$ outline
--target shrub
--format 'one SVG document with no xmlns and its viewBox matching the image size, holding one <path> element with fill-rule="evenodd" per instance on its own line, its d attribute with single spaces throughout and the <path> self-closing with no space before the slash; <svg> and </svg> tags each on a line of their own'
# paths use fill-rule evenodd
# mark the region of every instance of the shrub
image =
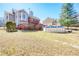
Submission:
<svg viewBox="0 0 79 59">
<path fill-rule="evenodd" d="M 16 28 L 16 24 L 12 22 L 7 22 L 6 25 L 6 31 L 11 32 L 16 32 L 17 31 Z"/>
<path fill-rule="evenodd" d="M 21 30 L 25 30 L 25 25 L 21 24 L 17 26 L 17 29 Z"/>
</svg>

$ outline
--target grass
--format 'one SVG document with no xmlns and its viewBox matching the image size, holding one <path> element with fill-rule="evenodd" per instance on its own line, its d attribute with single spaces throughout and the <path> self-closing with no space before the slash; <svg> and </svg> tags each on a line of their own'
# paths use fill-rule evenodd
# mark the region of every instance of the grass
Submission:
<svg viewBox="0 0 79 59">
<path fill-rule="evenodd" d="M 6 55 L 24 55 L 22 56 L 27 55 L 27 56 L 32 55 L 41 55 L 39 56 L 43 55 L 41 56 L 45 55 L 43 56 L 48 55 L 54 55 L 52 56 L 57 55 L 79 55 L 79 48 L 76 48 L 70 45 L 71 44 L 77 46 L 79 46 L 79 31 L 73 31 L 73 33 L 62 34 L 58 33 L 50 33 L 41 31 L 31 32 L 21 32 L 21 31 L 9 33 L 4 30 L 0 30 L 0 55 L 3 55 L 1 56 Z M 63 44 L 66 43 L 68 44 Z"/>
</svg>

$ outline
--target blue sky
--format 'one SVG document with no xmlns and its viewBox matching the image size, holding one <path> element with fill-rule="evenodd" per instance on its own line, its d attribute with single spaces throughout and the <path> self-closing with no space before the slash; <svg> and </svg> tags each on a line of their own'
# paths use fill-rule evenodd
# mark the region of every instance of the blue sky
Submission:
<svg viewBox="0 0 79 59">
<path fill-rule="evenodd" d="M 15 3 L 17 4 L 13 3 L 3 3 L 1 4 L 0 2 L 0 17 L 3 17 L 4 15 L 4 11 L 9 10 L 13 9 L 11 8 L 18 9 L 25 9 L 27 11 L 29 7 L 33 12 L 35 17 L 36 16 L 38 17 L 42 20 L 43 20 L 48 17 L 55 18 L 55 19 L 59 18 L 61 11 L 62 3 Z M 79 4 L 77 3 L 75 5 L 74 3 L 74 8 L 79 14 Z"/>
</svg>

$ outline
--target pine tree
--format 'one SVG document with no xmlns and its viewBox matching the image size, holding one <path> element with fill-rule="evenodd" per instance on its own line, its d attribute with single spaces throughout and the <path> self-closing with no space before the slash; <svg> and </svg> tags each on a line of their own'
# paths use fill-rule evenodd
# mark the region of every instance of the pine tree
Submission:
<svg viewBox="0 0 79 59">
<path fill-rule="evenodd" d="M 73 24 L 77 23 L 77 20 L 75 16 L 76 14 L 75 10 L 73 8 L 73 4 L 71 3 L 64 3 L 62 7 L 62 10 L 60 18 L 60 24 L 68 27 L 72 25 Z"/>
</svg>

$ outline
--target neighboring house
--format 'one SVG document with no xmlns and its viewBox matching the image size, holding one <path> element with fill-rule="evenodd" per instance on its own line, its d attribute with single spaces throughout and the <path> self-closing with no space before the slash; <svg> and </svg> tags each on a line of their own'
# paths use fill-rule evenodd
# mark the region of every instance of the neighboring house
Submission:
<svg viewBox="0 0 79 59">
<path fill-rule="evenodd" d="M 28 24 L 28 18 L 29 16 L 33 16 L 33 12 L 31 11 L 29 11 L 29 13 L 24 10 L 25 9 L 17 10 L 13 10 L 13 8 L 10 12 L 6 11 L 4 14 L 5 20 L 5 25 L 6 23 L 6 22 L 11 21 L 16 23 L 16 25 L 23 24 Z"/>
<path fill-rule="evenodd" d="M 43 25 L 56 25 L 57 23 L 58 22 L 54 19 L 47 17 L 49 18 L 47 18 L 43 21 Z"/>
</svg>

